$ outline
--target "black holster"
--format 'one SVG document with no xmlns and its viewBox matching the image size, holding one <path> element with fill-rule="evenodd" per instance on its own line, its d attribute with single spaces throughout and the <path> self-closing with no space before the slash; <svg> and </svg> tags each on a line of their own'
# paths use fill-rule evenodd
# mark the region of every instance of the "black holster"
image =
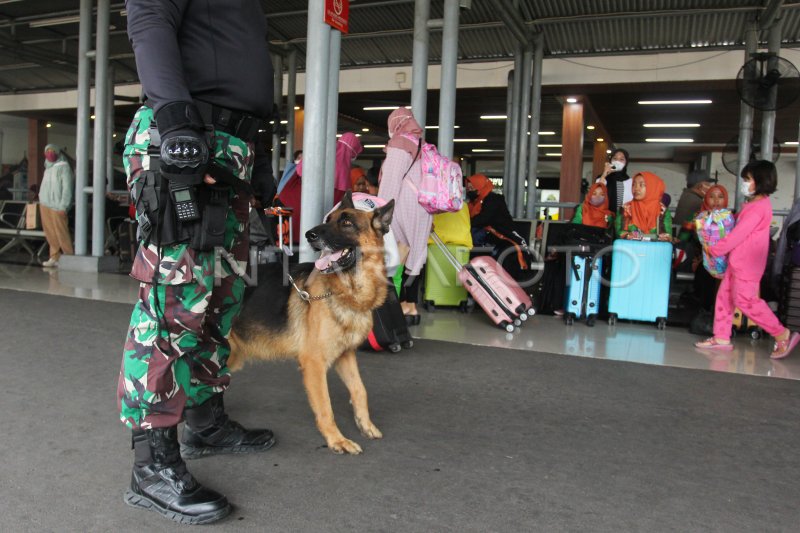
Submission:
<svg viewBox="0 0 800 533">
<path fill-rule="evenodd" d="M 181 223 L 177 218 L 171 196 L 168 190 L 168 181 L 157 171 L 144 171 L 132 190 L 132 196 L 135 203 L 139 225 L 139 239 L 146 244 L 154 243 L 158 246 L 168 246 L 187 242 L 191 248 L 198 251 L 212 251 L 215 247 L 224 245 L 225 227 L 229 202 L 230 188 L 203 184 L 196 186 L 196 195 L 201 215 L 199 220 Z"/>
</svg>

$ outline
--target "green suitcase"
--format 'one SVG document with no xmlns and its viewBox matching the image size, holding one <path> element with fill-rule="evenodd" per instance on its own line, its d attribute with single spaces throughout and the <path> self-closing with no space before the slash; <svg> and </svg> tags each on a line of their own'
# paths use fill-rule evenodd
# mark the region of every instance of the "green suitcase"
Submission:
<svg viewBox="0 0 800 533">
<path fill-rule="evenodd" d="M 456 306 L 466 309 L 468 298 L 466 289 L 458 282 L 456 270 L 436 244 L 428 246 L 428 255 L 425 270 L 425 277 L 424 304 L 426 309 L 433 310 L 437 306 Z M 470 258 L 470 249 L 462 245 L 446 244 L 451 253 L 462 265 L 468 263 Z"/>
</svg>

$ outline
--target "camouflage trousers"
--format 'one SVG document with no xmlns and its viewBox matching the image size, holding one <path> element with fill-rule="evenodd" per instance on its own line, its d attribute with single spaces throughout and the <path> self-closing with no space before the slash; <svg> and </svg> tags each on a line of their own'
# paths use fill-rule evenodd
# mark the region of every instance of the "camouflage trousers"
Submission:
<svg viewBox="0 0 800 533">
<path fill-rule="evenodd" d="M 223 391 L 229 386 L 230 376 L 226 363 L 230 350 L 228 339 L 234 319 L 240 310 L 245 284 L 226 260 L 215 261 L 215 251 L 198 252 L 183 244 L 158 247 L 152 243 L 146 246 L 141 243 L 130 275 L 140 282 L 137 302 L 133 310 L 125 344 L 118 384 L 118 403 L 121 421 L 133 430 L 174 426 L 182 420 L 184 408 L 199 405 L 215 394 Z M 138 110 L 126 135 L 123 159 L 130 189 L 152 163 L 147 150 L 150 143 L 149 129 L 153 120 L 153 110 L 143 107 Z M 227 214 L 224 248 L 242 267 L 248 258 L 248 234 L 247 229 L 249 198 L 231 192 L 231 203 Z M 253 161 L 253 145 L 222 132 L 215 132 L 212 141 L 212 153 L 216 162 L 228 168 L 241 179 L 250 180 Z M 158 158 L 152 158 L 153 166 L 158 165 Z"/>
</svg>

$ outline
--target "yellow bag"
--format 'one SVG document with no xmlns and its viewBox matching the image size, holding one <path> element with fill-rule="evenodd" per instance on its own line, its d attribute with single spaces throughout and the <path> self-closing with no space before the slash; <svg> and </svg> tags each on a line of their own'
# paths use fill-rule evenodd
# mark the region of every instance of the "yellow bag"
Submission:
<svg viewBox="0 0 800 533">
<path fill-rule="evenodd" d="M 36 230 L 41 229 L 41 221 L 39 208 L 39 204 L 31 202 L 26 204 L 25 211 L 25 229 L 30 230 Z"/>
<path fill-rule="evenodd" d="M 471 233 L 471 224 L 468 205 L 465 202 L 459 211 L 437 214 L 433 216 L 433 229 L 445 244 L 451 244 L 463 246 L 471 249 L 473 245 Z M 434 244 L 433 240 L 429 239 L 428 244 Z"/>
</svg>

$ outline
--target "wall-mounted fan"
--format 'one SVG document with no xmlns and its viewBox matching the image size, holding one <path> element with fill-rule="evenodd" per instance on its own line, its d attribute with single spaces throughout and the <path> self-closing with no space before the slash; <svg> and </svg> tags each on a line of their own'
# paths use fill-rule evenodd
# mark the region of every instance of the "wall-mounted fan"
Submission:
<svg viewBox="0 0 800 533">
<path fill-rule="evenodd" d="M 789 106 L 800 96 L 800 72 L 791 62 L 772 53 L 757 53 L 742 66 L 737 75 L 736 85 L 739 96 L 746 103 L 753 108 L 764 111 L 772 111 Z M 776 91 L 771 90 L 776 87 Z"/>
<path fill-rule="evenodd" d="M 725 146 L 722 152 L 722 162 L 724 166 L 729 172 L 738 177 L 739 171 L 739 136 L 735 135 Z M 750 146 L 750 153 L 749 162 L 763 159 L 761 147 L 761 135 L 760 131 L 754 130 L 752 133 L 752 138 Z M 773 139 L 772 156 L 772 163 L 776 162 L 780 155 L 780 143 L 777 139 Z"/>
</svg>

